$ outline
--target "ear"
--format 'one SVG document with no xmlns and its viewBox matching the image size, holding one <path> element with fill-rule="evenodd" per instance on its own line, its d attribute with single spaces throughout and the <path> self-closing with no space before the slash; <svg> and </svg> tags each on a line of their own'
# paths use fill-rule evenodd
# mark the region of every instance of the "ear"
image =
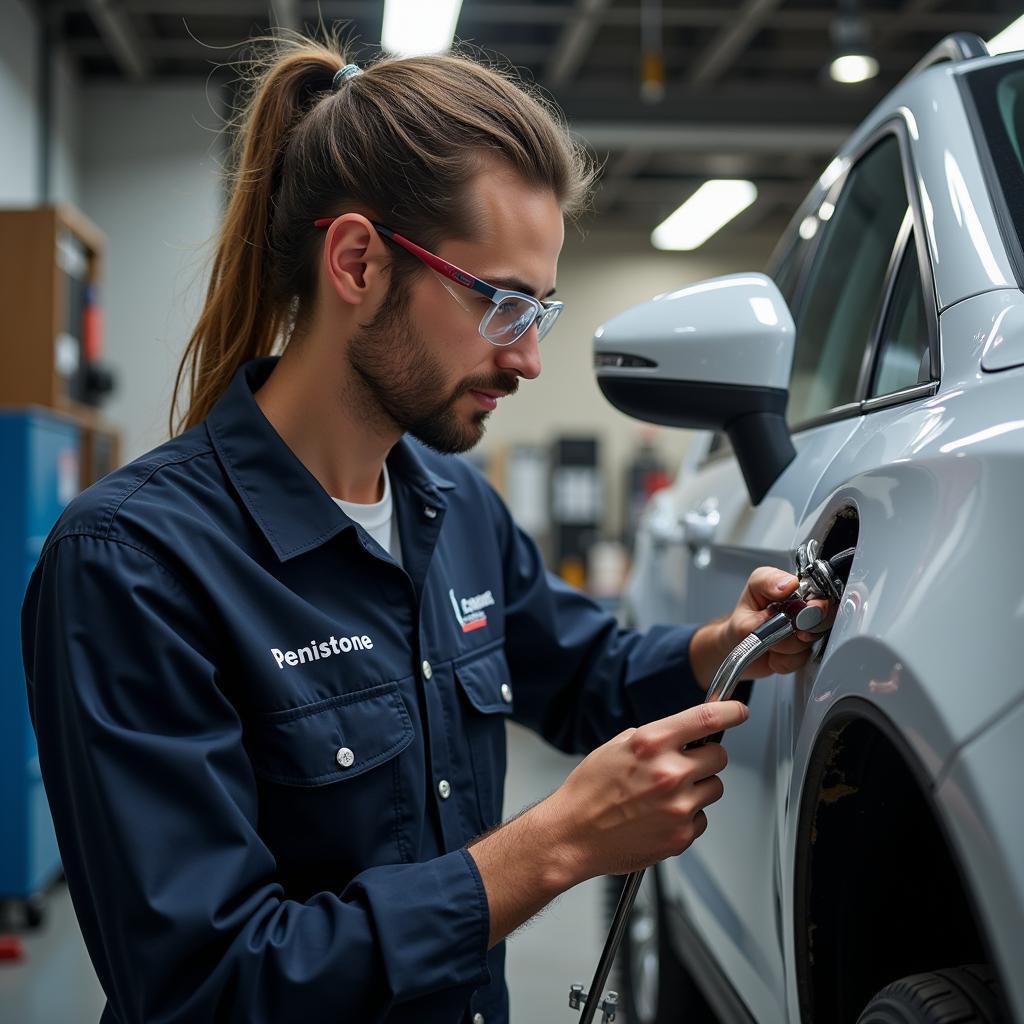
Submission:
<svg viewBox="0 0 1024 1024">
<path fill-rule="evenodd" d="M 329 281 L 340 298 L 353 305 L 361 305 L 373 298 L 384 282 L 382 270 L 387 257 L 383 243 L 367 218 L 357 213 L 346 213 L 336 219 L 329 227 L 324 245 L 324 267 Z"/>
</svg>

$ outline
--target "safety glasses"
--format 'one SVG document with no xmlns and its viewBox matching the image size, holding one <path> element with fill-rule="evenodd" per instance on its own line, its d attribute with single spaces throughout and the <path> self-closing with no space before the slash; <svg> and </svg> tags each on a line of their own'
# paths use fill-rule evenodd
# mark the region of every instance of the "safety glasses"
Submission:
<svg viewBox="0 0 1024 1024">
<path fill-rule="evenodd" d="M 525 293 L 495 287 L 430 252 L 383 225 L 374 223 L 374 228 L 385 238 L 400 246 L 442 276 L 487 298 L 490 303 L 479 324 L 478 330 L 482 337 L 494 346 L 503 347 L 511 345 L 524 335 L 536 321 L 538 340 L 543 339 L 553 326 L 563 308 L 563 303 L 555 301 L 540 301 Z M 329 226 L 336 217 L 315 219 L 314 226 L 320 228 Z M 449 290 L 458 302 L 457 295 Z"/>
</svg>

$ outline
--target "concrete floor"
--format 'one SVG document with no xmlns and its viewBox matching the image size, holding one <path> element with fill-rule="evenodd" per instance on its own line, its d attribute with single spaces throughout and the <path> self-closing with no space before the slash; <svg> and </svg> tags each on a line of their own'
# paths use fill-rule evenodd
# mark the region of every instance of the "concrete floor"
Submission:
<svg viewBox="0 0 1024 1024">
<path fill-rule="evenodd" d="M 567 1007 L 568 986 L 575 981 L 588 985 L 604 942 L 601 884 L 598 878 L 567 893 L 509 940 L 508 975 L 512 1004 L 512 1024 L 571 1024 L 579 1015 Z M 104 997 L 90 965 L 66 890 L 59 886 L 49 899 L 47 923 L 37 932 L 23 936 L 27 955 L 20 963 L 0 962 L 0 1024 L 96 1024 L 104 1004 Z M 506 808 L 509 815 L 555 790 L 576 761 L 550 749 L 529 732 L 511 725 L 509 751 L 510 768 L 506 789 Z"/>
</svg>

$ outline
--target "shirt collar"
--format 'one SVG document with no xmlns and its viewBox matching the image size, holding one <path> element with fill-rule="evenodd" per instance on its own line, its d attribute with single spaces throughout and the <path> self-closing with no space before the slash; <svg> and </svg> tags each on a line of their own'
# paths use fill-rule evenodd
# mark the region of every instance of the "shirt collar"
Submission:
<svg viewBox="0 0 1024 1024">
<path fill-rule="evenodd" d="M 277 356 L 247 362 L 237 371 L 227 389 L 206 418 L 206 426 L 214 448 L 237 492 L 279 558 L 284 561 L 321 545 L 353 524 L 277 433 L 256 402 L 254 393 L 266 381 L 277 362 Z M 441 492 L 453 488 L 455 483 L 427 468 L 416 443 L 404 435 L 388 456 L 389 471 L 426 499 L 442 507 L 446 502 Z"/>
</svg>

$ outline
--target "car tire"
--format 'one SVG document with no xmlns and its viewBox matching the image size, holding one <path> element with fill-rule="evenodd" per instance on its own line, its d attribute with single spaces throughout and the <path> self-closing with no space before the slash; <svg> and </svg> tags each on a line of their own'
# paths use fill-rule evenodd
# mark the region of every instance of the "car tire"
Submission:
<svg viewBox="0 0 1024 1024">
<path fill-rule="evenodd" d="M 1002 1012 L 997 980 L 994 972 L 988 965 L 971 965 L 908 976 L 885 987 L 871 1000 L 858 1019 L 857 1024 L 974 1024 L 1005 1024 L 1006 1019 Z"/>
<path fill-rule="evenodd" d="M 674 952 L 666 929 L 665 912 L 656 869 L 647 869 L 629 918 L 617 959 L 617 982 L 622 1015 L 628 1024 L 677 1024 L 681 1019 L 690 1024 L 719 1024 L 699 990 Z M 608 920 L 610 925 L 625 880 L 621 875 L 608 878 Z"/>
</svg>

